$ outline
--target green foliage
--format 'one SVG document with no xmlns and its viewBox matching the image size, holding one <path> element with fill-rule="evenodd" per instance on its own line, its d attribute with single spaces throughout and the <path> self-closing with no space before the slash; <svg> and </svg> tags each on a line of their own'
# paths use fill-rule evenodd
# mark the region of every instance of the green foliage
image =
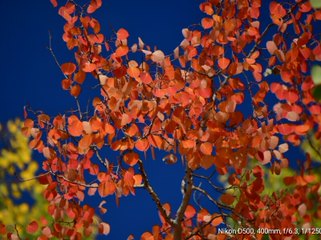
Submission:
<svg viewBox="0 0 321 240">
<path fill-rule="evenodd" d="M 313 8 L 321 8 L 321 1 L 319 0 L 310 0 L 310 2 Z"/>
</svg>

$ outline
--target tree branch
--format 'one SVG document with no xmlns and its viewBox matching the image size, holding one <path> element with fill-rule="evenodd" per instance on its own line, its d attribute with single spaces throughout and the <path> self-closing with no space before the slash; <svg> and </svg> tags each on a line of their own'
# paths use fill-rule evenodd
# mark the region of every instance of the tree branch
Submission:
<svg viewBox="0 0 321 240">
<path fill-rule="evenodd" d="M 157 207 L 161 215 L 165 220 L 167 223 L 173 227 L 175 227 L 175 224 L 173 220 L 167 214 L 164 208 L 163 207 L 161 202 L 158 196 L 150 184 L 148 179 L 147 174 L 145 170 L 144 165 L 141 159 L 139 159 L 138 162 L 139 168 L 141 172 L 142 178 L 144 183 L 144 187 L 148 192 L 151 196 Z"/>
<path fill-rule="evenodd" d="M 199 187 L 195 186 L 193 186 L 193 190 L 199 191 L 200 192 L 206 196 L 212 203 L 221 208 L 224 208 L 229 210 L 233 210 L 233 208 L 223 204 L 217 201 L 209 194 L 203 189 Z"/>
<path fill-rule="evenodd" d="M 182 232 L 182 228 L 181 224 L 183 220 L 184 214 L 187 207 L 190 199 L 192 195 L 193 186 L 193 182 L 192 169 L 187 166 L 186 173 L 184 178 L 183 181 L 186 181 L 186 190 L 183 194 L 183 199 L 180 206 L 177 211 L 176 215 L 175 224 L 174 239 L 176 240 L 180 240 L 181 238 Z"/>
</svg>

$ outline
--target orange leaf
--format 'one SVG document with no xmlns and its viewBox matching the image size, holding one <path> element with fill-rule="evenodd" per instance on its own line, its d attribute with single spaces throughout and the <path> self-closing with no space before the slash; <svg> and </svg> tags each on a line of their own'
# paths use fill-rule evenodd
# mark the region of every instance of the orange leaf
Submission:
<svg viewBox="0 0 321 240">
<path fill-rule="evenodd" d="M 153 235 L 149 232 L 146 232 L 142 234 L 140 239 L 143 240 L 154 240 L 154 239 Z"/>
<path fill-rule="evenodd" d="M 29 223 L 27 227 L 27 232 L 31 234 L 36 232 L 38 229 L 38 223 L 36 221 L 32 221 L 34 222 Z"/>
<path fill-rule="evenodd" d="M 133 176 L 134 180 L 134 186 L 140 186 L 142 183 L 142 176 L 139 174 L 137 174 Z"/>
<path fill-rule="evenodd" d="M 96 10 L 102 6 L 102 0 L 91 0 L 91 1 L 87 9 L 87 13 L 91 14 L 92 13 L 96 11 Z"/>
<path fill-rule="evenodd" d="M 140 151 L 147 151 L 149 147 L 149 141 L 145 138 L 141 138 L 143 139 L 138 139 L 135 143 L 135 148 Z"/>
<path fill-rule="evenodd" d="M 135 136 L 138 132 L 139 134 L 139 129 L 136 124 L 133 123 L 128 129 L 127 128 L 126 134 L 131 137 Z"/>
<path fill-rule="evenodd" d="M 80 71 L 77 72 L 74 76 L 74 81 L 75 81 L 80 84 L 82 84 L 84 81 L 86 77 L 86 73 L 80 70 Z"/>
<path fill-rule="evenodd" d="M 101 197 L 105 197 L 112 194 L 116 191 L 116 187 L 114 183 L 110 181 L 104 181 L 100 183 L 98 189 L 99 194 Z"/>
<path fill-rule="evenodd" d="M 69 75 L 75 72 L 76 68 L 76 65 L 73 63 L 68 62 L 70 63 L 65 63 L 61 65 L 61 70 L 65 75 Z"/>
<path fill-rule="evenodd" d="M 128 46 L 124 46 L 123 45 L 119 46 L 116 50 L 115 53 L 117 57 L 121 57 L 127 55 L 128 51 L 129 51 Z"/>
<path fill-rule="evenodd" d="M 96 64 L 88 62 L 87 62 L 83 64 L 82 67 L 82 71 L 87 72 L 91 72 L 95 70 L 96 68 Z"/>
<path fill-rule="evenodd" d="M 67 78 L 68 79 L 63 79 L 61 83 L 63 91 L 64 90 L 69 90 L 70 87 L 72 82 L 71 80 Z"/>
<path fill-rule="evenodd" d="M 101 234 L 108 235 L 110 232 L 110 225 L 108 223 L 102 222 L 99 224 L 99 233 Z"/>
<path fill-rule="evenodd" d="M 208 142 L 204 142 L 206 143 L 202 143 L 200 146 L 200 149 L 203 154 L 206 155 L 211 155 L 212 151 L 212 144 Z"/>
<path fill-rule="evenodd" d="M 230 63 L 230 59 L 223 57 L 219 59 L 218 62 L 218 66 L 223 70 L 227 68 Z"/>
<path fill-rule="evenodd" d="M 81 86 L 79 85 L 74 85 L 70 90 L 70 94 L 75 97 L 78 97 L 81 91 Z"/>
<path fill-rule="evenodd" d="M 98 131 L 100 130 L 102 126 L 102 122 L 100 118 L 96 116 L 93 116 L 89 121 L 92 131 Z"/>
<path fill-rule="evenodd" d="M 211 225 L 215 227 L 217 226 L 223 222 L 223 219 L 221 215 L 215 214 L 211 217 L 214 218 L 211 222 Z"/>
<path fill-rule="evenodd" d="M 186 209 L 184 213 L 185 217 L 188 219 L 190 219 L 195 216 L 196 212 L 195 208 L 193 206 L 189 205 L 186 207 Z"/>
<path fill-rule="evenodd" d="M 195 148 L 195 140 L 191 140 L 187 139 L 189 140 L 182 140 L 181 145 L 182 143 L 183 148 Z"/>
<path fill-rule="evenodd" d="M 129 67 L 127 70 L 128 75 L 133 78 L 135 78 L 135 79 L 139 77 L 140 73 L 140 69 L 136 67 Z"/>
<path fill-rule="evenodd" d="M 148 84 L 152 82 L 152 79 L 149 73 L 147 72 L 141 72 L 140 75 L 140 77 L 143 83 Z"/>
<path fill-rule="evenodd" d="M 83 138 L 79 141 L 78 145 L 78 149 L 80 154 L 84 154 L 88 152 L 90 145 L 92 144 L 93 138 L 91 134 L 90 134 L 83 136 Z"/>
<path fill-rule="evenodd" d="M 213 27 L 214 21 L 212 18 L 203 18 L 201 22 L 202 26 L 204 29 L 208 29 L 212 27 Z"/>
<path fill-rule="evenodd" d="M 139 159 L 139 155 L 137 153 L 133 152 L 128 152 L 130 153 L 125 154 L 123 158 L 123 159 L 125 162 L 127 164 L 131 166 L 133 166 L 137 163 Z"/>
<path fill-rule="evenodd" d="M 68 118 L 68 131 L 71 136 L 80 136 L 82 133 L 83 129 L 83 125 L 81 121 L 80 121 L 76 115 L 73 115 Z"/>
<path fill-rule="evenodd" d="M 129 34 L 127 30 L 123 28 L 120 28 L 117 33 L 117 39 L 122 40 L 126 40 L 129 36 Z"/>
<path fill-rule="evenodd" d="M 57 4 L 57 0 L 50 0 L 51 4 L 55 7 L 57 7 L 58 3 Z"/>
<path fill-rule="evenodd" d="M 294 130 L 296 134 L 297 133 L 299 135 L 305 135 L 310 129 L 310 128 L 309 124 L 303 124 L 305 125 L 300 125 L 296 126 Z"/>
</svg>

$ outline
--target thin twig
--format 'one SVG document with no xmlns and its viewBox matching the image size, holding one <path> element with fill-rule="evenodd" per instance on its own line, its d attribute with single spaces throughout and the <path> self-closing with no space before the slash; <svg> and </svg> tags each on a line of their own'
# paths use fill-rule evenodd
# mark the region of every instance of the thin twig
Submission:
<svg viewBox="0 0 321 240">
<path fill-rule="evenodd" d="M 138 162 L 139 168 L 141 173 L 145 188 L 151 196 L 157 207 L 161 215 L 165 220 L 167 223 L 173 227 L 175 227 L 175 224 L 173 220 L 167 214 L 164 208 L 163 207 L 161 202 L 158 196 L 150 184 L 148 179 L 147 174 L 145 170 L 144 165 L 141 159 L 139 159 Z"/>
<path fill-rule="evenodd" d="M 195 186 L 193 186 L 193 190 L 199 191 L 200 192 L 206 196 L 213 204 L 221 208 L 223 208 L 229 210 L 233 210 L 233 208 L 223 204 L 214 199 L 212 196 L 203 189 L 199 187 Z"/>
</svg>

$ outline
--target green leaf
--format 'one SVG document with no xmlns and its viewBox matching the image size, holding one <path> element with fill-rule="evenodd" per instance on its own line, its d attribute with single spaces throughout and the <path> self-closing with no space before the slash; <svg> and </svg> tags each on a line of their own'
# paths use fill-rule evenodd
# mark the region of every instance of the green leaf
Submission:
<svg viewBox="0 0 321 240">
<path fill-rule="evenodd" d="M 319 0 L 310 0 L 310 2 L 313 8 L 321 8 L 321 1 Z"/>
<path fill-rule="evenodd" d="M 311 72 L 312 78 L 313 81 L 315 85 L 317 85 L 321 84 L 321 66 L 317 65 L 314 65 L 312 68 Z"/>
<path fill-rule="evenodd" d="M 321 99 L 321 85 L 316 86 L 313 90 L 313 95 L 315 99 L 320 101 Z"/>
</svg>

